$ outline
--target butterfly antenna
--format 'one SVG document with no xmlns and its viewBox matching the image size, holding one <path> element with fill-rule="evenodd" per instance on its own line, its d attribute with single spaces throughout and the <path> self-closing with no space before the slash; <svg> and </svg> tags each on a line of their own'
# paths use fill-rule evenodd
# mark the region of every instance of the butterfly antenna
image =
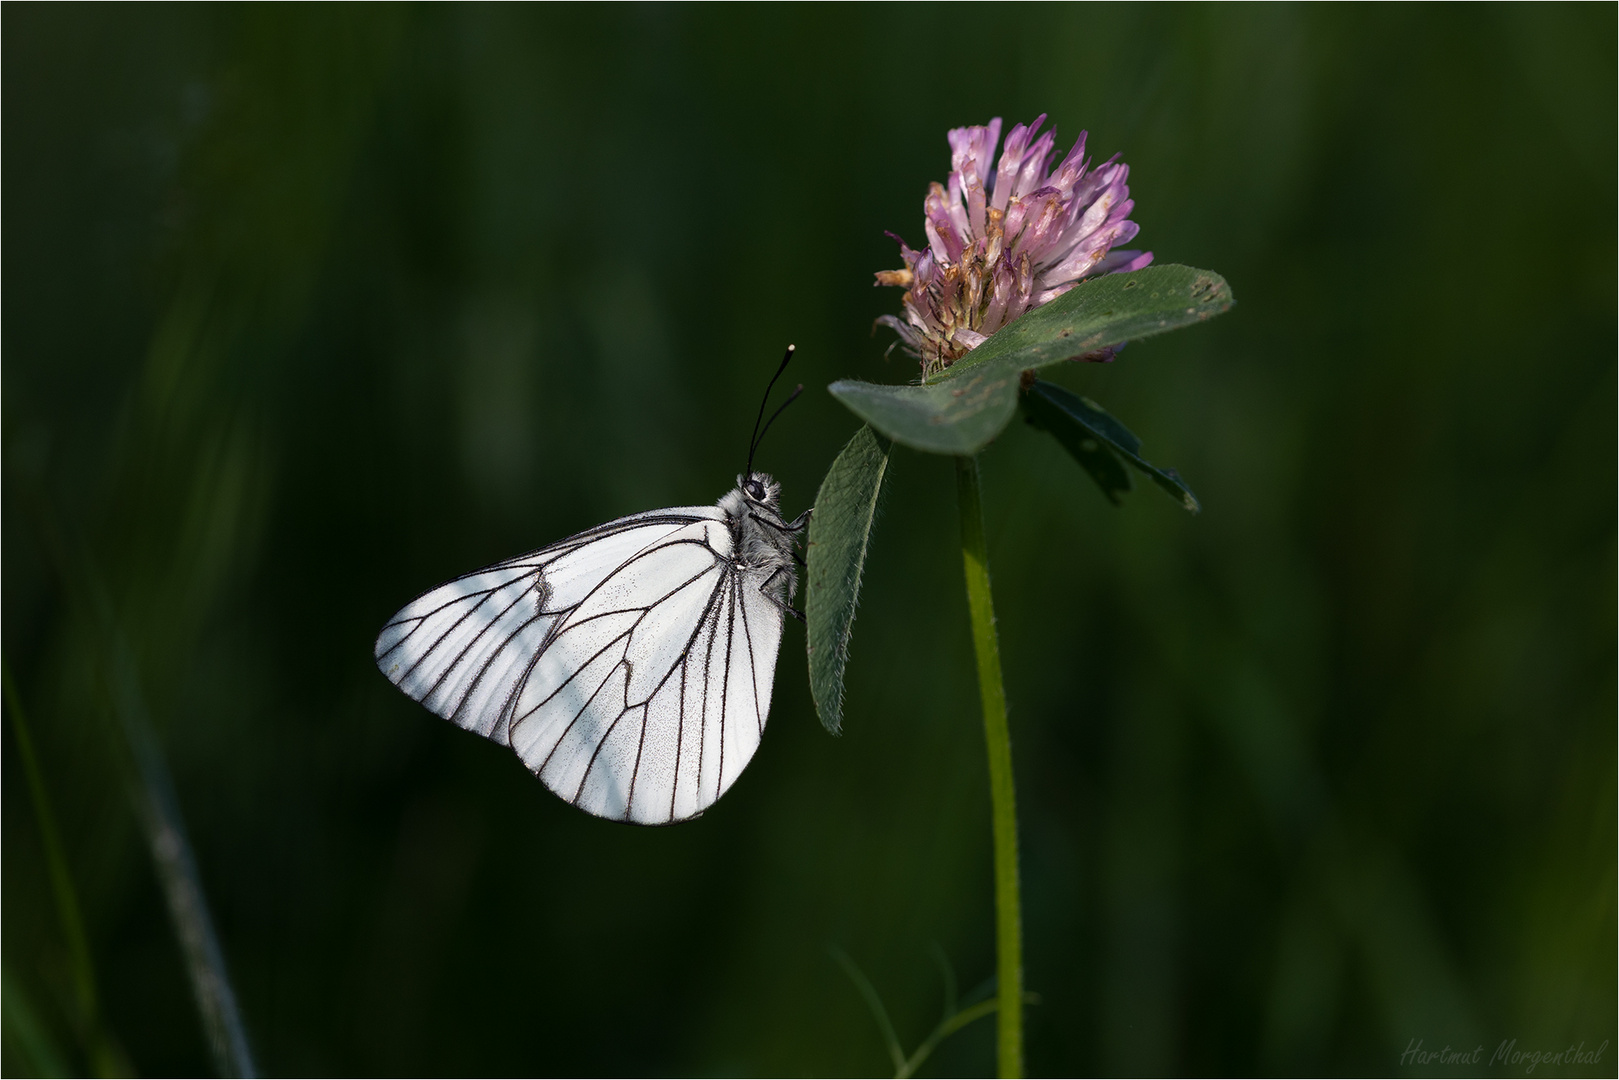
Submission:
<svg viewBox="0 0 1619 1080">
<path fill-rule="evenodd" d="M 763 396 L 750 443 L 745 476 L 752 476 L 752 464 L 757 447 L 763 436 L 760 427 L 771 391 L 795 353 L 796 346 L 790 344 L 776 372 L 771 379 Z M 801 384 L 787 403 L 796 398 L 802 389 Z M 781 408 L 771 418 L 771 423 L 780 414 Z M 765 423 L 764 430 L 768 430 L 769 424 Z"/>
<path fill-rule="evenodd" d="M 758 443 L 762 443 L 763 439 L 776 419 L 790 405 L 800 396 L 804 389 L 803 384 L 798 384 L 790 395 L 788 399 L 782 403 L 765 424 L 758 437 Z M 751 455 L 750 453 L 749 470 L 751 475 Z"/>
</svg>

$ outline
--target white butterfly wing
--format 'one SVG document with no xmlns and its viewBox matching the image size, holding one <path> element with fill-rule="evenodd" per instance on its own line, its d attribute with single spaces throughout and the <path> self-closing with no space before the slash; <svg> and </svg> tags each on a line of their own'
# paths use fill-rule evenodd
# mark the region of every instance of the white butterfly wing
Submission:
<svg viewBox="0 0 1619 1080">
<path fill-rule="evenodd" d="M 438 715 L 503 743 L 510 705 L 528 665 L 559 618 L 579 602 L 587 591 L 638 551 L 694 521 L 713 520 L 720 512 L 714 507 L 692 507 L 639 514 L 617 520 L 545 548 L 454 579 L 418 597 L 393 617 L 379 635 L 374 652 L 380 669 L 402 690 Z"/>
<path fill-rule="evenodd" d="M 379 667 L 404 691 L 444 718 L 511 746 L 552 791 L 595 815 L 647 824 L 669 823 L 697 815 L 728 789 L 756 750 L 768 711 L 782 620 L 781 610 L 758 588 L 764 579 L 731 563 L 732 536 L 719 507 L 701 507 L 649 512 L 609 523 L 553 546 L 453 580 L 413 601 L 385 626 L 375 648 Z"/>
</svg>

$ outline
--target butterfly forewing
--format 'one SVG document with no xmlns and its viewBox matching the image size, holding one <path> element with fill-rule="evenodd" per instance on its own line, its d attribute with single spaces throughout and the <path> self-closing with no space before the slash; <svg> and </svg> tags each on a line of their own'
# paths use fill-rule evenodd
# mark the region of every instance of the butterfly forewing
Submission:
<svg viewBox="0 0 1619 1080">
<path fill-rule="evenodd" d="M 418 598 L 385 627 L 375 647 L 379 665 L 399 687 L 440 715 L 511 746 L 554 793 L 598 816 L 650 824 L 682 820 L 700 813 L 730 786 L 757 748 L 768 708 L 781 629 L 781 608 L 760 591 L 757 575 L 732 562 L 733 539 L 724 512 L 714 506 L 649 512 L 613 522 L 553 546 L 454 580 Z"/>
<path fill-rule="evenodd" d="M 709 522 L 717 524 L 723 533 L 723 516 L 717 507 L 688 507 L 651 512 L 617 520 L 562 542 L 539 554 L 546 557 L 547 610 L 554 612 L 571 609 L 584 601 L 631 559 L 658 546 L 671 536 L 682 535 L 694 525 Z"/>
<path fill-rule="evenodd" d="M 442 717 L 504 743 L 512 700 L 555 624 L 603 577 L 639 551 L 696 520 L 713 519 L 715 507 L 693 507 L 640 514 L 614 521 L 555 545 L 452 580 L 418 597 L 384 626 L 374 649 L 379 668 L 403 691 Z"/>
</svg>

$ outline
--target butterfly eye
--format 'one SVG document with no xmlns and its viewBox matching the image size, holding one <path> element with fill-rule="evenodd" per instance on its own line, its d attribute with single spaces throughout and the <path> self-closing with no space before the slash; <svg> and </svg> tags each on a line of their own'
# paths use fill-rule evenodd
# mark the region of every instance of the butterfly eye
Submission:
<svg viewBox="0 0 1619 1080">
<path fill-rule="evenodd" d="M 753 479 L 749 479 L 746 485 L 747 494 L 755 501 L 763 501 L 765 497 L 765 491 L 763 485 L 758 481 Z"/>
</svg>

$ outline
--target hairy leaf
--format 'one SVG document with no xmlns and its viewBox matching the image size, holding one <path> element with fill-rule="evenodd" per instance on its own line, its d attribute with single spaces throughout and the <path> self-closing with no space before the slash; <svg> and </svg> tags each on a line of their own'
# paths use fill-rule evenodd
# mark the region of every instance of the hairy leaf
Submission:
<svg viewBox="0 0 1619 1080">
<path fill-rule="evenodd" d="M 1197 323 L 1228 310 L 1234 302 L 1228 283 L 1217 273 L 1173 264 L 1152 267 L 1126 274 L 1112 274 L 1082 282 L 1067 293 L 1007 325 L 944 372 L 942 383 L 994 370 L 1018 372 L 1081 357 L 1093 351 Z"/>
<path fill-rule="evenodd" d="M 928 452 L 956 455 L 976 454 L 1000 433 L 1016 411 L 1018 383 L 1022 373 L 1208 319 L 1229 309 L 1234 302 L 1229 286 L 1219 274 L 1184 266 L 1165 265 L 1084 281 L 1060 297 L 1012 322 L 925 385 L 887 386 L 848 380 L 833 383 L 829 390 L 859 417 L 894 442 Z M 1122 470 L 1109 470 L 1105 453 L 1081 461 L 1113 499 L 1121 488 L 1101 479 Z M 1128 432 L 1108 418 L 1127 437 Z"/>
<path fill-rule="evenodd" d="M 841 732 L 844 674 L 864 563 L 890 452 L 890 442 L 864 425 L 835 459 L 818 492 L 806 542 L 806 614 L 809 679 L 813 698 L 823 725 L 834 735 Z"/>
<path fill-rule="evenodd" d="M 1018 374 L 1014 371 L 985 371 L 972 376 L 919 386 L 891 386 L 844 380 L 833 383 L 828 390 L 868 424 L 892 440 L 916 449 L 939 454 L 970 455 L 983 448 L 1002 431 L 1016 411 Z"/>
</svg>

